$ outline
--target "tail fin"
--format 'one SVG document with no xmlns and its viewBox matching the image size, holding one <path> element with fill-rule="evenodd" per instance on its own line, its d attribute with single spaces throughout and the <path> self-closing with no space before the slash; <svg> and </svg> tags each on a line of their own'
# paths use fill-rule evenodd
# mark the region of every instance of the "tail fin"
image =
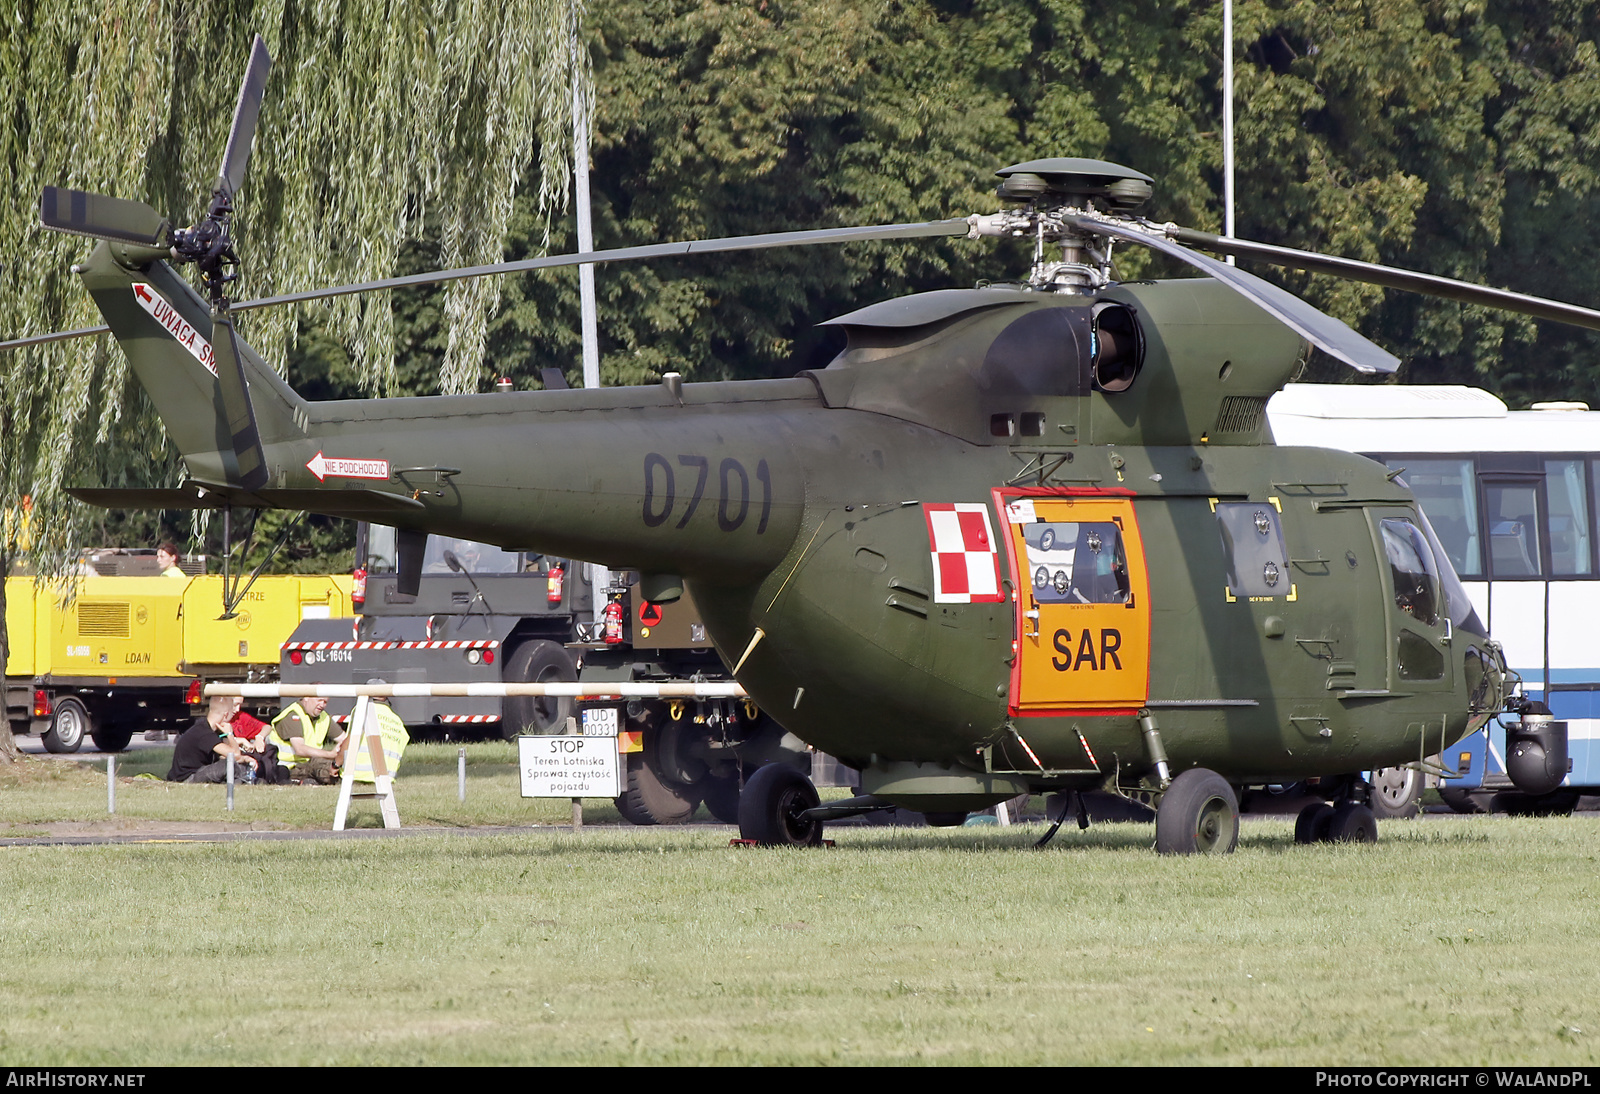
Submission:
<svg viewBox="0 0 1600 1094">
<path fill-rule="evenodd" d="M 276 467 L 241 467 L 231 420 L 239 417 L 238 393 L 231 400 L 218 378 L 218 360 L 213 348 L 214 331 L 209 306 L 171 267 L 158 259 L 132 269 L 118 260 L 117 250 L 131 257 L 142 249 L 102 243 L 78 270 L 186 463 L 192 477 L 205 481 L 245 485 L 247 479 L 258 486 L 277 473 Z M 248 388 L 248 405 L 253 407 L 260 443 L 266 446 L 303 437 L 304 401 L 270 369 L 247 343 L 233 338 Z"/>
</svg>

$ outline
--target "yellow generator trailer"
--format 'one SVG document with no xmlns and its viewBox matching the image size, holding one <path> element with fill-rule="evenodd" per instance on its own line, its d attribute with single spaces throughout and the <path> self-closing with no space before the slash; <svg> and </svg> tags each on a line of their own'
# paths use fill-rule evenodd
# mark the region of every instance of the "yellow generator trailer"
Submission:
<svg viewBox="0 0 1600 1094">
<path fill-rule="evenodd" d="M 87 573 L 41 586 L 31 577 L 6 578 L 6 622 L 9 648 L 5 668 L 5 712 L 14 733 L 38 733 L 50 752 L 75 752 L 87 734 L 102 751 L 122 750 L 139 729 L 177 729 L 189 723 L 202 680 L 275 680 L 282 645 L 303 619 L 351 616 L 349 576 L 281 575 L 257 577 L 230 611 L 224 611 L 224 579 L 218 576 L 163 577 L 133 552 L 98 552 L 85 555 Z M 124 575 L 142 569 L 150 576 L 99 576 L 109 571 Z"/>
</svg>

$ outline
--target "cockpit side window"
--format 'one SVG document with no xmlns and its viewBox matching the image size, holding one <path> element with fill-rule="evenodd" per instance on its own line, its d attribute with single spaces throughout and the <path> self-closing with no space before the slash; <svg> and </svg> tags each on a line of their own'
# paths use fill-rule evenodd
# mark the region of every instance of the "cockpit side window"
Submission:
<svg viewBox="0 0 1600 1094">
<path fill-rule="evenodd" d="M 1431 550 L 1423 534 L 1414 524 L 1406 520 L 1386 519 L 1380 523 L 1383 541 L 1393 577 L 1396 604 L 1404 612 L 1419 622 L 1430 626 L 1437 625 L 1440 617 L 1440 585 L 1437 567 Z"/>
</svg>

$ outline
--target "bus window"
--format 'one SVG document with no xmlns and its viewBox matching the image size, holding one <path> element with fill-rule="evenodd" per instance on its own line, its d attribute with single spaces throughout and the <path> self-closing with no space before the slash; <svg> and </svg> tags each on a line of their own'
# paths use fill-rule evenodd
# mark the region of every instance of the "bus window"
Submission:
<svg viewBox="0 0 1600 1094">
<path fill-rule="evenodd" d="M 1537 490 L 1534 485 L 1489 483 L 1485 489 L 1491 548 L 1491 564 L 1494 577 L 1525 577 L 1541 575 Z"/>
<path fill-rule="evenodd" d="M 1385 463 L 1391 470 L 1404 467 L 1406 482 L 1427 514 L 1434 532 L 1457 573 L 1467 577 L 1482 575 L 1483 568 L 1479 537 L 1479 527 L 1472 461 L 1468 459 L 1416 459 L 1388 458 Z"/>
<path fill-rule="evenodd" d="M 1556 575 L 1586 575 L 1592 573 L 1589 528 L 1583 460 L 1545 460 L 1546 488 L 1549 519 L 1548 539 L 1550 544 L 1552 573 Z"/>
</svg>

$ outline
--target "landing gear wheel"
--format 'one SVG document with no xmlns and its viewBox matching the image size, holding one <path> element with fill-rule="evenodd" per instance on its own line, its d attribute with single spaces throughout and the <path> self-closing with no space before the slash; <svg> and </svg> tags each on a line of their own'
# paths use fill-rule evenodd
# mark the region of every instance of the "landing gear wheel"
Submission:
<svg viewBox="0 0 1600 1094">
<path fill-rule="evenodd" d="M 923 813 L 924 822 L 930 827 L 958 827 L 964 824 L 970 814 L 966 812 L 958 811 L 937 811 Z"/>
<path fill-rule="evenodd" d="M 709 776 L 702 782 L 703 801 L 707 809 L 717 821 L 728 824 L 737 824 L 739 817 L 739 805 L 741 794 L 741 778 L 736 774 L 727 777 Z"/>
<path fill-rule="evenodd" d="M 575 682 L 577 678 L 575 665 L 566 650 L 550 640 L 531 640 L 523 643 L 510 652 L 505 665 L 504 680 L 508 683 L 540 683 Z M 573 698 L 514 697 L 504 700 L 501 732 L 507 740 L 524 733 L 545 733 L 562 726 L 567 718 L 573 716 L 576 706 Z"/>
<path fill-rule="evenodd" d="M 669 782 L 651 762 L 647 751 L 627 754 L 624 794 L 617 800 L 619 811 L 634 824 L 682 824 L 690 819 L 701 799 L 699 786 L 687 787 Z"/>
<path fill-rule="evenodd" d="M 56 702 L 50 727 L 42 734 L 42 741 L 47 751 L 59 754 L 78 752 L 85 737 L 97 728 L 86 707 L 78 699 L 66 698 Z"/>
<path fill-rule="evenodd" d="M 1165 854 L 1230 853 L 1236 849 L 1239 829 L 1239 813 L 1236 795 L 1230 784 L 1217 773 L 1204 768 L 1193 768 L 1178 774 L 1162 797 L 1156 811 L 1156 851 Z"/>
<path fill-rule="evenodd" d="M 800 814 L 820 803 L 817 791 L 808 778 L 782 762 L 761 767 L 747 782 L 740 799 L 739 822 L 741 837 L 764 846 L 816 846 L 821 845 L 823 826 L 821 821 L 801 819 Z"/>
<path fill-rule="evenodd" d="M 1440 799 L 1453 811 L 1460 814 L 1480 814 L 1486 811 L 1476 796 L 1469 790 L 1457 787 L 1444 787 L 1439 790 Z"/>
<path fill-rule="evenodd" d="M 1333 842 L 1377 843 L 1377 825 L 1373 810 L 1357 802 L 1345 802 L 1334 808 L 1327 826 L 1326 841 Z"/>
<path fill-rule="evenodd" d="M 103 753 L 121 752 L 127 748 L 133 736 L 135 727 L 127 723 L 117 723 L 117 724 L 102 726 L 93 730 L 91 734 L 96 748 Z"/>
<path fill-rule="evenodd" d="M 1326 841 L 1329 826 L 1334 814 L 1334 808 L 1325 802 L 1317 802 L 1305 807 L 1297 817 L 1295 828 L 1295 843 L 1300 844 L 1309 844 Z"/>
<path fill-rule="evenodd" d="M 1408 819 L 1416 817 L 1420 811 L 1420 800 L 1423 788 L 1423 777 L 1420 771 L 1412 767 L 1390 767 L 1372 771 L 1370 781 L 1372 789 L 1371 798 L 1371 809 L 1376 817 L 1382 819 Z"/>
</svg>

